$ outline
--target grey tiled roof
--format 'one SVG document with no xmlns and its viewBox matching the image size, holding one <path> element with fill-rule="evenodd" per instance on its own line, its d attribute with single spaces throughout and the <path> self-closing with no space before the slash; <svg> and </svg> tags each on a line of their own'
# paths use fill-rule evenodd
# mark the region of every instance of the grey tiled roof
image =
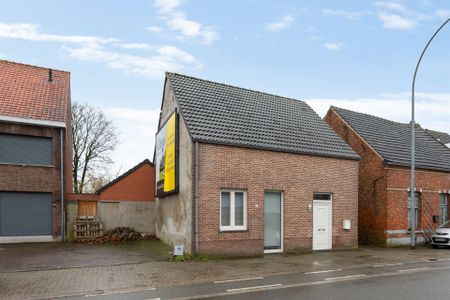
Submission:
<svg viewBox="0 0 450 300">
<path fill-rule="evenodd" d="M 268 94 L 168 72 L 166 76 L 172 85 L 181 111 L 193 140 L 201 142 L 271 150 L 282 152 L 288 152 L 349 159 L 359 159 L 358 155 L 303 101 Z"/>
<path fill-rule="evenodd" d="M 450 142 L 450 135 L 446 133 L 432 130 L 427 129 L 426 131 L 432 136 L 439 141 L 444 144 L 449 144 Z"/>
<path fill-rule="evenodd" d="M 331 108 L 339 114 L 361 137 L 379 153 L 388 164 L 403 166 L 410 166 L 411 160 L 411 128 L 409 124 L 395 122 L 370 115 L 331 106 Z M 450 171 L 450 150 L 437 141 L 422 128 L 416 124 L 416 166 L 420 168 L 445 171 Z"/>
</svg>

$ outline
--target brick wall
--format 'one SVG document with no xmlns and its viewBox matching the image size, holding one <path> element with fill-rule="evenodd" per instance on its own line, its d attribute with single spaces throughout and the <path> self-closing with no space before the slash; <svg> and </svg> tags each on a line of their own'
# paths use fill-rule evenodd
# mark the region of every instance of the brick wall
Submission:
<svg viewBox="0 0 450 300">
<path fill-rule="evenodd" d="M 388 178 L 387 207 L 388 215 L 387 230 L 392 231 L 404 231 L 408 229 L 409 225 L 407 221 L 408 212 L 407 208 L 408 190 L 410 186 L 410 169 L 401 167 L 391 167 L 387 169 Z M 450 189 L 450 173 L 421 170 L 416 170 L 416 188 L 419 192 L 419 221 L 417 225 L 417 229 L 421 229 L 426 217 L 427 217 L 423 210 L 425 206 L 423 202 L 426 201 L 429 206 L 430 213 L 428 216 L 430 222 L 433 215 L 439 215 L 440 212 L 439 203 L 440 192 Z M 391 237 L 405 237 L 408 235 L 399 233 L 388 235 Z M 438 226 L 440 223 L 434 223 L 433 226 Z"/>
<path fill-rule="evenodd" d="M 358 205 L 359 215 L 359 243 L 364 244 L 385 244 L 385 231 L 387 224 L 386 186 L 387 184 L 385 166 L 381 157 L 337 114 L 334 110 L 330 109 L 324 119 L 335 131 L 344 140 L 358 153 L 361 159 L 359 166 L 359 201 Z"/>
<path fill-rule="evenodd" d="M 99 199 L 99 195 L 97 194 L 82 194 L 68 193 L 70 194 L 66 194 L 65 199 L 66 197 L 66 201 L 98 201 Z"/>
<path fill-rule="evenodd" d="M 284 251 L 312 250 L 312 212 L 307 207 L 312 204 L 313 192 L 333 192 L 332 210 L 333 214 L 333 249 L 353 247 L 357 246 L 358 211 L 357 207 L 358 193 L 358 161 L 320 157 L 208 144 L 200 144 L 199 151 L 200 169 L 199 204 L 200 252 L 211 254 L 244 255 L 262 254 L 264 249 L 264 191 L 279 191 L 283 192 L 284 210 Z M 242 232 L 220 232 L 219 216 L 220 212 L 220 189 L 241 189 L 247 191 L 247 230 Z M 343 219 L 352 219 L 352 228 L 349 232 L 342 229 Z"/>
<path fill-rule="evenodd" d="M 145 163 L 140 167 L 105 189 L 106 190 L 101 191 L 99 197 L 100 200 L 109 200 L 132 201 L 155 201 L 155 173 L 154 166 L 148 163 Z"/>
<path fill-rule="evenodd" d="M 53 236 L 59 236 L 61 227 L 61 197 L 60 178 L 61 174 L 60 137 L 59 129 L 4 123 L 0 123 L 0 132 L 2 133 L 26 135 L 52 138 L 53 148 L 53 166 L 28 166 L 0 164 L 0 191 L 21 192 L 45 192 L 52 193 L 53 202 L 56 204 L 53 208 L 53 217 L 52 221 L 53 231 Z M 69 183 L 65 186 L 71 186 L 69 178 Z"/>
</svg>

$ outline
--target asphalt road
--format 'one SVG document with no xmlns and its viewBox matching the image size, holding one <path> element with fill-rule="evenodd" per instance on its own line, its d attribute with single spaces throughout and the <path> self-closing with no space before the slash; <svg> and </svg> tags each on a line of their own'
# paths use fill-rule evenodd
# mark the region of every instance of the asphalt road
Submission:
<svg viewBox="0 0 450 300">
<path fill-rule="evenodd" d="M 78 300 L 90 298 L 97 300 L 123 300 L 176 299 L 180 300 L 195 299 L 332 299 L 444 299 L 450 299 L 450 259 L 440 259 L 442 260 L 418 261 L 413 261 L 406 263 L 394 263 L 383 265 L 377 265 L 310 272 L 300 272 L 263 277 L 243 278 L 238 276 L 234 279 L 229 280 L 182 286 L 172 286 L 153 289 L 115 291 L 104 294 L 101 290 L 97 293 L 63 298 L 65 299 Z"/>
<path fill-rule="evenodd" d="M 444 270 L 434 270 L 434 271 L 405 274 L 393 277 L 381 277 L 366 279 L 352 280 L 322 285 L 312 285 L 281 289 L 263 291 L 246 294 L 231 295 L 219 297 L 212 297 L 206 299 L 218 299 L 222 300 L 229 299 L 237 300 L 246 299 L 270 300 L 275 299 L 347 299 L 351 300 L 356 299 L 372 300 L 379 299 L 406 299 L 410 300 L 415 299 L 450 299 L 450 285 L 449 287 L 450 273 L 448 268 Z"/>
</svg>

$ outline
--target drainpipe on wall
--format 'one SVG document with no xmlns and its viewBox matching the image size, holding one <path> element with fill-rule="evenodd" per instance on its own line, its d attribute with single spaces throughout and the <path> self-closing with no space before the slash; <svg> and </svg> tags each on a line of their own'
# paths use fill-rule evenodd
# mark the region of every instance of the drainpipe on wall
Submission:
<svg viewBox="0 0 450 300">
<path fill-rule="evenodd" d="M 63 242 L 65 242 L 65 221 L 64 200 L 64 142 L 63 144 L 64 137 L 63 130 L 61 127 L 60 132 L 60 149 L 61 153 L 60 160 L 60 173 L 61 171 L 60 180 L 61 198 L 60 202 L 61 206 L 61 237 Z"/>
<path fill-rule="evenodd" d="M 199 157 L 198 142 L 195 142 L 195 182 L 194 195 L 195 215 L 195 254 L 198 255 L 199 253 L 199 233 L 198 214 L 198 210 L 199 212 L 198 205 L 199 200 L 198 202 L 199 197 L 198 188 L 199 182 L 198 178 L 199 174 Z"/>
</svg>

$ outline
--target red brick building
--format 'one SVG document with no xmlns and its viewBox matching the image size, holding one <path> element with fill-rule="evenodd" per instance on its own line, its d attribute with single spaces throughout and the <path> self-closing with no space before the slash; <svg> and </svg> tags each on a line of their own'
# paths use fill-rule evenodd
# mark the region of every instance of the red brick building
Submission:
<svg viewBox="0 0 450 300">
<path fill-rule="evenodd" d="M 65 224 L 64 203 L 64 193 L 72 191 L 71 168 L 72 167 L 70 117 L 70 76 L 68 72 L 0 60 L 0 242 L 54 241 L 62 239 Z"/>
<path fill-rule="evenodd" d="M 331 106 L 324 120 L 361 156 L 359 175 L 359 242 L 365 244 L 396 245 L 410 243 L 410 208 L 409 196 L 410 186 L 410 125 L 394 122 L 373 116 Z M 416 218 L 418 222 L 418 242 L 423 242 L 430 231 L 448 218 L 448 202 L 450 190 L 450 150 L 431 136 L 427 131 L 417 125 L 416 132 L 416 195 L 418 204 L 415 210 Z"/>
<path fill-rule="evenodd" d="M 187 253 L 237 255 L 259 255 L 264 253 L 279 252 L 321 250 L 357 247 L 358 157 L 305 102 L 167 72 L 155 152 L 156 179 L 158 188 L 156 203 L 156 235 L 171 245 L 183 245 Z"/>
<path fill-rule="evenodd" d="M 155 201 L 155 185 L 151 183 L 155 182 L 155 176 L 154 165 L 147 159 L 146 159 L 112 181 L 98 190 L 99 200 L 112 200 L 135 201 Z"/>
</svg>

